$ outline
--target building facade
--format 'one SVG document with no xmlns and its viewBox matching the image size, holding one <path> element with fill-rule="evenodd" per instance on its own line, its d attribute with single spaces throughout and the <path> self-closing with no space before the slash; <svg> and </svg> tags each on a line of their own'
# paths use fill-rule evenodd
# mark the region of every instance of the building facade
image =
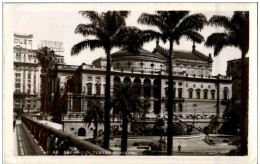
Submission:
<svg viewBox="0 0 260 164">
<path fill-rule="evenodd" d="M 41 67 L 38 60 L 36 56 L 36 51 L 38 50 L 33 49 L 33 44 L 34 42 L 33 35 L 29 34 L 30 35 L 22 34 L 16 34 L 15 32 L 14 37 L 13 57 L 14 65 L 14 84 L 13 99 L 14 104 L 13 104 L 15 112 L 25 112 L 23 113 L 40 112 L 40 104 L 41 82 L 40 76 L 41 74 Z M 55 63 L 60 63 L 64 64 L 64 57 L 60 55 L 56 55 Z"/>
<path fill-rule="evenodd" d="M 241 98 L 241 59 L 234 59 L 236 60 L 231 60 L 227 62 L 227 73 L 226 71 L 227 76 L 231 76 L 232 78 L 232 99 L 239 101 Z M 246 58 L 246 68 L 247 76 L 245 77 L 247 82 L 247 85 L 249 85 L 249 58 Z"/>
<path fill-rule="evenodd" d="M 36 51 L 32 49 L 33 41 L 33 35 L 26 35 L 14 34 L 14 46 L 13 50 L 14 68 L 14 76 L 15 80 L 14 87 L 14 111 L 21 112 L 19 111 L 26 112 L 34 112 L 39 111 L 40 107 L 40 77 L 41 69 L 38 63 L 38 61 L 36 57 Z"/>
<path fill-rule="evenodd" d="M 209 122 L 212 117 L 217 116 L 221 117 L 232 94 L 232 90 L 231 77 L 225 77 L 220 75 L 216 76 L 211 76 L 213 61 L 210 54 L 208 57 L 197 50 L 194 44 L 191 51 L 173 51 L 174 90 L 173 94 L 174 100 L 174 118 L 182 120 L 188 123 L 193 123 L 195 118 L 198 123 Z M 154 124 L 157 118 L 167 118 L 167 110 L 166 105 L 167 101 L 168 79 L 168 69 L 166 56 L 169 52 L 158 44 L 152 53 L 140 48 L 140 54 L 132 54 L 121 50 L 111 54 L 111 96 L 113 96 L 113 87 L 119 82 L 131 82 L 134 86 L 139 96 L 149 101 L 151 105 L 145 118 L 148 123 Z M 67 112 L 63 117 L 63 128 L 65 132 L 80 136 L 85 136 L 81 135 L 92 131 L 81 121 L 85 113 L 88 109 L 88 101 L 95 100 L 104 101 L 105 85 L 106 58 L 98 58 L 90 65 L 83 64 L 79 66 L 63 65 L 58 65 L 53 69 L 52 82 L 52 96 L 59 86 L 60 93 L 63 95 L 67 84 L 70 86 L 67 95 Z M 112 119 L 112 126 L 120 126 L 120 120 Z M 85 130 L 85 133 L 81 132 Z"/>
</svg>

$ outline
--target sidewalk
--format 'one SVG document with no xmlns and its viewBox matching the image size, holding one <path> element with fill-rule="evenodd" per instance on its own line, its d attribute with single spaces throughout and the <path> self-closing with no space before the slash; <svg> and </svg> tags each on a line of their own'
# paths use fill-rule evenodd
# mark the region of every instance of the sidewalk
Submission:
<svg viewBox="0 0 260 164">
<path fill-rule="evenodd" d="M 14 139 L 16 139 L 14 146 L 16 146 L 16 152 L 18 156 L 31 155 L 44 155 L 43 151 L 41 150 L 36 141 L 31 134 L 27 129 L 25 126 L 26 125 L 21 124 L 21 122 L 22 121 L 18 120 L 17 121 L 15 132 L 15 136 Z"/>
<path fill-rule="evenodd" d="M 18 147 L 17 142 L 17 126 L 21 124 L 21 120 L 16 120 L 16 126 L 13 132 L 13 148 L 14 156 L 17 156 L 18 154 L 18 148 L 17 145 Z"/>
</svg>

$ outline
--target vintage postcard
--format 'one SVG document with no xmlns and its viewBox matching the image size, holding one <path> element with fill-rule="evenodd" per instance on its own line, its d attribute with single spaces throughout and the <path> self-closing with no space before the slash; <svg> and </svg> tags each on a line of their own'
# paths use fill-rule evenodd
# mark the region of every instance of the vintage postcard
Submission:
<svg viewBox="0 0 260 164">
<path fill-rule="evenodd" d="M 3 131 L 4 141 L 4 163 L 47 163 L 101 163 L 105 162 L 120 163 L 130 161 L 138 163 L 216 163 L 257 163 L 257 96 L 257 19 L 257 3 L 3 3 L 3 82 L 4 108 L 3 113 L 4 127 Z"/>
</svg>

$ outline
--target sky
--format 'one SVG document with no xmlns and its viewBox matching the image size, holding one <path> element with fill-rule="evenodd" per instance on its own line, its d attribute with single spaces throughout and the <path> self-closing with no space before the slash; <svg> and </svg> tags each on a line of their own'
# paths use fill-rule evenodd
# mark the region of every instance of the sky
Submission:
<svg viewBox="0 0 260 164">
<path fill-rule="evenodd" d="M 86 49 L 76 56 L 71 56 L 70 53 L 72 46 L 85 39 L 87 39 L 79 34 L 75 34 L 74 31 L 77 24 L 90 22 L 79 13 L 80 10 L 88 10 L 88 7 L 84 8 L 77 6 L 76 7 L 72 6 L 52 4 L 45 5 L 31 5 L 27 4 L 25 5 L 14 6 L 12 20 L 14 25 L 13 29 L 14 33 L 29 34 L 33 34 L 33 48 L 37 49 L 41 39 L 42 40 L 58 41 L 63 42 L 65 51 L 61 55 L 65 56 L 65 63 L 69 65 L 81 65 L 82 63 L 91 64 L 92 61 L 100 57 L 105 57 L 105 53 L 103 49 L 97 49 L 93 51 Z M 222 50 L 219 56 L 215 57 L 212 55 L 214 61 L 212 75 L 222 74 L 226 75 L 226 66 L 228 60 L 236 59 L 241 57 L 241 53 L 238 48 L 228 47 Z M 142 13 L 154 13 L 154 10 L 143 6 L 138 8 L 134 7 L 131 8 L 131 12 L 126 21 L 127 26 L 135 26 L 143 30 L 146 29 L 151 29 L 158 30 L 157 28 L 139 24 L 138 25 L 137 20 Z M 212 15 L 223 15 L 231 17 L 234 11 L 218 11 L 217 9 L 209 11 L 204 11 L 202 8 L 199 12 L 197 7 L 193 7 L 197 10 L 190 10 L 190 14 L 201 13 L 207 17 L 208 21 Z M 179 50 L 192 51 L 192 42 L 182 38 L 179 45 L 174 44 L 174 49 Z M 210 26 L 206 26 L 200 32 L 204 37 L 205 39 L 211 34 L 215 32 L 221 32 L 225 29 Z M 196 44 L 196 49 L 206 55 L 213 54 L 214 52 L 213 48 L 206 48 L 203 43 L 199 44 Z M 152 52 L 155 47 L 155 41 L 144 44 L 143 48 Z M 108 10 L 104 4 L 97 4 L 96 8 L 90 8 L 99 12 Z M 169 49 L 169 43 L 164 44 L 160 42 L 161 46 Z M 120 49 L 114 48 L 111 53 L 118 51 Z"/>
</svg>

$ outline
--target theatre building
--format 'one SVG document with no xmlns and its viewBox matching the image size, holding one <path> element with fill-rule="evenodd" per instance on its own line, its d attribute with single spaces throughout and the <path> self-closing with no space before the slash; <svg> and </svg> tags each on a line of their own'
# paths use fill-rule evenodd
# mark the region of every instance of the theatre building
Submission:
<svg viewBox="0 0 260 164">
<path fill-rule="evenodd" d="M 216 76 L 212 76 L 212 65 L 213 61 L 211 55 L 206 55 L 196 50 L 195 44 L 190 51 L 173 51 L 174 60 L 173 58 L 174 90 L 173 94 L 174 100 L 174 118 L 189 123 L 196 121 L 208 121 L 214 116 L 218 116 L 221 118 L 226 105 L 230 99 L 232 94 L 232 89 L 231 78 L 220 75 Z M 121 50 L 111 54 L 111 96 L 113 96 L 113 86 L 120 82 L 131 82 L 137 90 L 140 97 L 149 100 L 151 105 L 145 119 L 139 120 L 154 124 L 157 118 L 167 118 L 167 111 L 166 107 L 168 84 L 168 74 L 167 57 L 168 51 L 157 44 L 153 52 L 150 52 L 144 49 L 140 49 L 140 54 L 132 54 Z M 63 131 L 79 136 L 84 136 L 88 133 L 90 133 L 93 126 L 87 127 L 86 123 L 82 123 L 82 119 L 85 113 L 88 109 L 88 101 L 95 100 L 104 101 L 105 87 L 106 58 L 99 58 L 93 61 L 91 65 L 83 64 L 79 66 L 64 65 L 60 64 L 53 67 L 52 82 L 52 96 L 58 88 L 62 95 L 65 91 L 65 85 L 70 86 L 67 92 L 67 112 L 63 117 Z M 116 119 L 112 119 L 111 126 L 120 126 L 120 121 Z"/>
</svg>

